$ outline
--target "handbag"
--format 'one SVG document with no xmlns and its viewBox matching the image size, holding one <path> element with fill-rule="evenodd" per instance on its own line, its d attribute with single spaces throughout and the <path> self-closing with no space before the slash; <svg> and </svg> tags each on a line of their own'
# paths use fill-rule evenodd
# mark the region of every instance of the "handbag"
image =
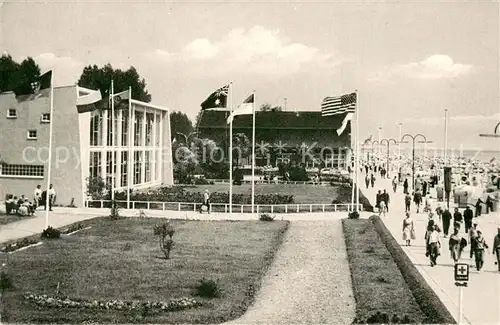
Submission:
<svg viewBox="0 0 500 325">
<path fill-rule="evenodd" d="M 410 237 L 413 241 L 414 240 L 416 239 L 416 233 L 414 228 L 412 226 L 410 233 Z"/>
</svg>

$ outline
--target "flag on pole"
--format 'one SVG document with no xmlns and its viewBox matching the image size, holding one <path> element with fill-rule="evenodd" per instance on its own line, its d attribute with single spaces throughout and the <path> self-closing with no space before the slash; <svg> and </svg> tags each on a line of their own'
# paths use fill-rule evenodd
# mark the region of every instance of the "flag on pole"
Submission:
<svg viewBox="0 0 500 325">
<path fill-rule="evenodd" d="M 343 133 L 347 126 L 348 122 L 350 122 L 352 120 L 354 113 L 347 113 L 346 116 L 345 116 L 341 126 L 337 129 L 337 133 L 339 136 Z"/>
<path fill-rule="evenodd" d="M 77 98 L 77 107 L 78 113 L 81 113 L 90 112 L 96 109 L 97 108 L 97 104 L 102 101 L 102 96 L 100 91 L 93 91 L 93 92 L 87 95 L 80 97 Z"/>
<path fill-rule="evenodd" d="M 120 109 L 128 109 L 129 107 L 129 96 L 130 98 L 129 90 L 127 90 L 113 95 L 114 104 L 114 108 L 119 110 Z"/>
<path fill-rule="evenodd" d="M 202 110 L 214 109 L 219 108 L 226 108 L 227 106 L 227 100 L 229 89 L 229 85 L 226 85 L 218 89 L 209 95 L 207 99 L 201 103 L 201 106 Z"/>
<path fill-rule="evenodd" d="M 356 106 L 356 93 L 349 94 L 333 97 L 326 97 L 321 104 L 321 108 L 322 116 L 327 116 L 343 114 L 348 113 L 354 113 Z"/>
<path fill-rule="evenodd" d="M 35 100 L 35 99 L 45 97 L 49 97 L 51 91 L 52 79 L 52 70 L 50 70 L 38 77 L 35 81 L 30 84 L 32 92 L 29 94 L 17 96 L 17 99 L 19 102 Z"/>
<path fill-rule="evenodd" d="M 241 115 L 246 115 L 253 114 L 254 102 L 254 94 L 251 94 L 249 97 L 244 100 L 242 104 L 241 104 L 232 112 L 231 113 L 227 119 L 228 124 L 232 122 L 234 118 L 234 116 Z"/>
</svg>

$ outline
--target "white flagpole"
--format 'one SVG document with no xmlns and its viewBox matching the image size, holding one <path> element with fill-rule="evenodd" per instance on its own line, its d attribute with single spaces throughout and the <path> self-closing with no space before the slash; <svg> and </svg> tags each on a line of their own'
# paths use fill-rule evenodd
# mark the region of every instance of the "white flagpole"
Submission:
<svg viewBox="0 0 500 325">
<path fill-rule="evenodd" d="M 355 110 L 356 121 L 355 119 L 355 128 L 356 128 L 355 132 L 356 144 L 355 142 L 356 148 L 356 158 L 355 162 L 356 176 L 356 210 L 359 214 L 359 190 L 358 186 L 359 182 L 359 95 L 357 89 L 355 92 L 356 99 Z"/>
<path fill-rule="evenodd" d="M 252 136 L 252 179 L 251 200 L 251 208 L 252 214 L 254 213 L 255 197 L 255 114 L 256 116 L 255 109 L 255 89 L 253 92 L 252 115 L 253 114 Z"/>
<path fill-rule="evenodd" d="M 232 173 L 233 165 L 233 157 L 232 152 L 233 148 L 232 141 L 232 126 L 234 117 L 232 117 L 230 122 L 230 126 L 229 153 L 229 211 L 230 217 L 232 214 L 232 197 L 233 175 L 233 171 Z M 234 113 L 233 112 L 233 85 L 231 81 L 230 83 L 229 89 L 230 95 L 230 114 Z"/>
<path fill-rule="evenodd" d="M 110 95 L 111 101 L 111 127 L 112 139 L 111 143 L 112 149 L 111 171 L 112 175 L 111 186 L 111 200 L 113 201 L 115 197 L 114 193 L 115 189 L 115 168 L 114 170 L 115 164 L 115 125 L 114 116 L 115 112 L 114 111 L 114 83 L 112 79 L 111 82 L 111 97 Z"/>
<path fill-rule="evenodd" d="M 47 187 L 45 207 L 46 211 L 45 229 L 47 229 L 49 225 L 49 211 L 50 203 L 49 205 L 50 197 L 49 193 L 51 180 L 52 156 L 52 149 L 53 129 L 53 125 L 55 120 L 53 112 L 54 108 L 54 89 L 53 85 L 54 75 L 54 70 L 52 70 L 50 84 L 50 100 L 49 115 L 50 119 L 49 130 L 49 148 L 48 159 L 47 182 Z"/>
<path fill-rule="evenodd" d="M 448 111 L 449 110 L 445 109 L 445 124 L 444 131 L 445 131 L 444 138 L 444 166 L 446 166 L 447 154 L 448 135 Z"/>
<path fill-rule="evenodd" d="M 130 180 L 131 178 L 130 176 L 132 168 L 131 169 L 132 161 L 131 157 L 132 153 L 131 150 L 132 146 L 131 141 L 134 138 L 130 136 L 133 131 L 132 128 L 132 111 L 131 107 L 132 107 L 131 103 L 132 95 L 131 91 L 131 87 L 129 85 L 128 111 L 128 137 L 127 142 L 128 146 L 127 165 L 127 209 L 130 209 L 130 190 L 131 184 Z"/>
</svg>

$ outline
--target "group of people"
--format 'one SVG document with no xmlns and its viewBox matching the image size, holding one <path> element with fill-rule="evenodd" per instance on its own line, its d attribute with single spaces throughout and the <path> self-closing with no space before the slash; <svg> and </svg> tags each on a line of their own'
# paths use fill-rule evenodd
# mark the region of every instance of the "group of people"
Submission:
<svg viewBox="0 0 500 325">
<path fill-rule="evenodd" d="M 442 242 L 442 238 L 448 238 L 451 221 L 453 221 L 453 229 L 448 241 L 448 247 L 451 257 L 455 263 L 459 262 L 465 247 L 470 246 L 470 251 L 469 258 L 475 260 L 475 267 L 479 273 L 484 265 L 484 258 L 489 246 L 486 242 L 481 229 L 478 225 L 477 219 L 474 218 L 473 211 L 467 206 L 463 214 L 455 207 L 453 217 L 448 209 L 444 210 L 438 206 L 435 213 L 430 211 L 424 238 L 426 246 L 426 256 L 429 257 L 431 266 L 436 266 L 438 257 L 441 255 Z M 416 233 L 415 224 L 408 211 L 406 217 L 403 221 L 402 236 L 407 246 L 411 246 L 411 240 L 416 239 Z M 498 232 L 493 240 L 492 252 L 496 257 L 495 263 L 498 267 L 498 272 L 500 272 L 500 227 L 498 227 Z M 463 226 L 465 238 L 460 232 Z M 439 225 L 438 222 L 442 222 L 442 229 Z"/>
<path fill-rule="evenodd" d="M 55 190 L 52 184 L 50 184 L 47 196 L 47 190 L 42 191 L 41 185 L 37 185 L 33 195 L 33 199 L 31 202 L 24 194 L 19 197 L 12 195 L 8 195 L 5 203 L 6 205 L 6 210 L 7 214 L 15 213 L 21 216 L 32 216 L 39 207 L 44 206 L 46 210 L 47 208 L 52 212 L 52 206 L 55 202 L 56 194 Z"/>
<path fill-rule="evenodd" d="M 388 211 L 389 213 L 389 206 L 390 198 L 389 194 L 386 190 L 385 188 L 383 191 L 379 189 L 376 195 L 376 208 L 377 208 L 379 212 L 379 216 L 383 215 L 384 217 Z"/>
</svg>

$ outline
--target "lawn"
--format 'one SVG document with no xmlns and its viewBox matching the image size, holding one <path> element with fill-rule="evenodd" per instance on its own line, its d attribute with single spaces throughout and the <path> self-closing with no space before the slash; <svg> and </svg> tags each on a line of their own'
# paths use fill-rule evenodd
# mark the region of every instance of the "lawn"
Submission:
<svg viewBox="0 0 500 325">
<path fill-rule="evenodd" d="M 251 221 L 201 221 L 171 220 L 175 232 L 173 239 L 175 244 L 169 260 L 165 260 L 158 246 L 158 239 L 153 236 L 153 225 L 162 221 L 157 218 L 125 218 L 113 221 L 108 218 L 97 218 L 81 222 L 92 227 L 69 237 L 48 241 L 41 245 L 11 254 L 0 254 L 0 263 L 7 263 L 7 271 L 12 277 L 14 288 L 4 296 L 5 307 L 4 322 L 40 323 L 81 323 L 85 321 L 104 323 L 218 323 L 241 316 L 253 301 L 254 294 L 260 285 L 261 278 L 270 264 L 288 226 L 286 221 L 261 222 Z M 172 312 L 155 312 L 147 314 L 129 311 L 100 311 L 96 313 L 92 310 L 84 309 L 36 307 L 24 301 L 22 296 L 27 292 L 54 296 L 59 282 L 61 295 L 88 300 L 132 300 L 167 301 L 178 298 L 192 298 L 193 289 L 203 278 L 216 281 L 222 291 L 221 297 L 212 299 L 193 297 L 203 303 L 201 307 Z"/>
<path fill-rule="evenodd" d="M 293 195 L 294 201 L 296 203 L 309 204 L 331 204 L 333 199 L 337 199 L 345 203 L 351 203 L 351 188 L 348 186 L 348 198 L 341 187 L 337 186 L 325 185 L 299 184 L 295 185 L 291 184 L 255 184 L 255 192 L 257 195 L 262 194 L 272 194 L 277 193 L 285 195 Z M 208 189 L 211 192 L 229 192 L 229 184 L 215 184 L 213 185 L 198 185 L 191 187 L 186 187 L 185 190 L 193 192 L 203 192 Z M 251 184 L 233 185 L 233 194 L 244 194 L 251 195 Z"/>
<path fill-rule="evenodd" d="M 344 231 L 356 305 L 356 318 L 354 323 L 360 324 L 367 323 L 388 323 L 388 319 L 384 320 L 382 314 L 386 314 L 393 323 L 421 323 L 426 320 L 425 315 L 421 310 L 412 293 L 390 253 L 379 237 L 371 221 L 366 219 L 362 220 L 345 219 L 343 223 Z M 394 321 L 394 314 L 400 321 Z M 375 316 L 378 311 L 380 313 L 379 317 Z"/>
</svg>

